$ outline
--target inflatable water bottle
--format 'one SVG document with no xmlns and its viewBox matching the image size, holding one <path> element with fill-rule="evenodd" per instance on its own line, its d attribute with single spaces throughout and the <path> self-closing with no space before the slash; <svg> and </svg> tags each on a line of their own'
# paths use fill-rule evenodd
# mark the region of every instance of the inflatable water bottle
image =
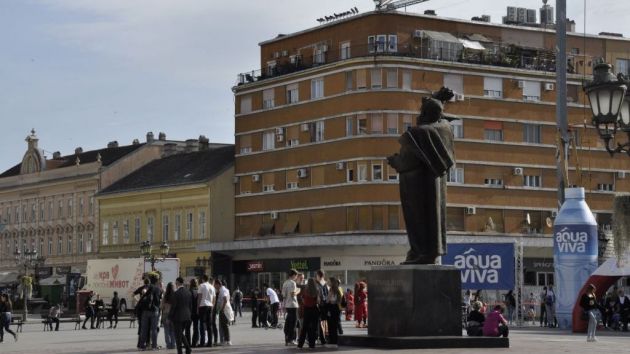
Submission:
<svg viewBox="0 0 630 354">
<path fill-rule="evenodd" d="M 565 200 L 559 212 L 554 224 L 553 242 L 554 246 L 555 286 L 555 307 L 559 328 L 572 328 L 572 311 L 580 289 L 590 276 L 598 267 L 598 248 L 597 223 L 590 209 L 586 203 L 584 188 L 565 188 Z"/>
</svg>

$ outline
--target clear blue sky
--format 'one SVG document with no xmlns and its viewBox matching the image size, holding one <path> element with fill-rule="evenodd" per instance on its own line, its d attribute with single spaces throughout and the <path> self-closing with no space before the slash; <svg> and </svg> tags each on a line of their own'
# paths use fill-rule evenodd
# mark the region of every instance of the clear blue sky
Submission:
<svg viewBox="0 0 630 354">
<path fill-rule="evenodd" d="M 362 13 L 374 8 L 371 0 L 137 0 L 0 0 L 0 172 L 20 162 L 26 148 L 24 140 L 32 127 L 36 129 L 42 147 L 49 157 L 55 150 L 70 155 L 78 145 L 86 150 L 105 147 L 108 141 L 117 140 L 121 144 L 129 144 L 135 137 L 143 141 L 147 131 L 164 132 L 172 139 L 196 138 L 202 133 L 215 142 L 233 142 L 233 96 L 231 90 L 238 73 L 259 68 L 259 42 L 274 37 L 279 33 L 289 33 L 318 25 L 316 18 L 356 6 Z M 543 1 L 527 0 L 514 1 L 494 0 L 431 0 L 407 9 L 416 12 L 433 9 L 441 16 L 469 19 L 475 15 L 490 14 L 493 22 L 500 22 L 508 5 L 539 9 Z M 630 36 L 626 20 L 630 11 L 630 1 L 587 0 L 587 33 L 620 32 Z M 576 19 L 578 31 L 583 29 L 583 0 L 569 0 L 568 18 Z"/>
</svg>

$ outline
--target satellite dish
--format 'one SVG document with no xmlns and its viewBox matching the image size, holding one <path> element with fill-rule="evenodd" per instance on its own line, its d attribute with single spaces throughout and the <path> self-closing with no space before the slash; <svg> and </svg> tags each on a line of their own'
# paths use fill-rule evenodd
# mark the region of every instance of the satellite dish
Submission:
<svg viewBox="0 0 630 354">
<path fill-rule="evenodd" d="M 551 228 L 552 226 L 553 228 L 553 222 L 551 218 L 549 217 L 546 218 L 546 223 L 547 227 Z"/>
<path fill-rule="evenodd" d="M 526 216 L 525 221 L 527 225 L 531 225 L 531 218 L 529 213 L 527 213 Z"/>
</svg>

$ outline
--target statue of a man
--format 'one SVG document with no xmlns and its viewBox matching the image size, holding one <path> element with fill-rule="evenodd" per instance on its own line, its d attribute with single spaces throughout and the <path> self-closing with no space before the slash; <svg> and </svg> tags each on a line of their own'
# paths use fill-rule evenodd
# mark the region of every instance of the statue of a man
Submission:
<svg viewBox="0 0 630 354">
<path fill-rule="evenodd" d="M 443 113 L 443 103 L 454 96 L 449 88 L 444 88 L 430 97 L 423 97 L 420 115 L 417 118 L 417 125 L 409 128 L 399 139 L 400 152 L 388 157 L 388 163 L 399 172 L 400 195 L 410 248 L 404 264 L 435 264 L 438 257 L 446 253 L 446 192 L 447 172 L 455 164 L 454 149 L 454 138 L 451 127 Z"/>
</svg>

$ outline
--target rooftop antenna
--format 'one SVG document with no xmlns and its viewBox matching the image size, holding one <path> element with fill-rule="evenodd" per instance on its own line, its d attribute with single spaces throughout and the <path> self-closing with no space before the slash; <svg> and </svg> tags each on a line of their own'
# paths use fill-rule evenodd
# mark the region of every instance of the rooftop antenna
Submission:
<svg viewBox="0 0 630 354">
<path fill-rule="evenodd" d="M 410 6 L 416 4 L 425 2 L 430 0 L 373 0 L 375 4 L 375 11 L 391 11 L 395 10 L 399 8 Z"/>
</svg>

